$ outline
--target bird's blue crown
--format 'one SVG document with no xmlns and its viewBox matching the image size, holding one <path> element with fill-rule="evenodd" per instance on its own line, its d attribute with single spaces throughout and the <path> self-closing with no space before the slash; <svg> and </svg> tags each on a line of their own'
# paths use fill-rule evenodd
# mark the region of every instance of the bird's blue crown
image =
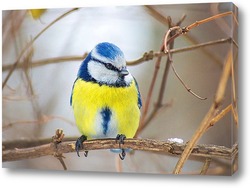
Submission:
<svg viewBox="0 0 250 188">
<path fill-rule="evenodd" d="M 97 53 L 102 56 L 107 58 L 111 60 L 116 60 L 114 59 L 118 56 L 120 56 L 124 58 L 124 56 L 123 52 L 119 49 L 121 48 L 119 48 L 113 44 L 106 42 L 105 42 L 98 44 L 95 48 Z"/>
</svg>

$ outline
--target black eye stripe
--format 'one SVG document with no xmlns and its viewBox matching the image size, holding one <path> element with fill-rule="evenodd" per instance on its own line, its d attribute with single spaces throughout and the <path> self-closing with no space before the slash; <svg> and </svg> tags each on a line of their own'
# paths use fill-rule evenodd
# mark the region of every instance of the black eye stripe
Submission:
<svg viewBox="0 0 250 188">
<path fill-rule="evenodd" d="M 119 72 L 119 69 L 114 66 L 110 63 L 105 63 L 102 61 L 92 57 L 91 60 L 92 58 L 92 60 L 104 65 L 107 69 Z"/>
<path fill-rule="evenodd" d="M 110 63 L 104 63 L 104 65 L 107 69 L 114 70 L 119 70 L 115 67 Z"/>
</svg>

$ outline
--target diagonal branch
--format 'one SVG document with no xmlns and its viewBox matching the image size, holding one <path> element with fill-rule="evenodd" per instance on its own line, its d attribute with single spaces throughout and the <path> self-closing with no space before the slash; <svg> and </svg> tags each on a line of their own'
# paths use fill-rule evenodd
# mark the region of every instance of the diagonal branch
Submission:
<svg viewBox="0 0 250 188">
<path fill-rule="evenodd" d="M 176 165 L 175 169 L 174 170 L 174 174 L 179 174 L 184 164 L 188 158 L 190 154 L 191 154 L 194 147 L 197 142 L 202 136 L 210 125 L 210 124 L 212 120 L 216 115 L 217 108 L 218 109 L 221 105 L 223 100 L 228 79 L 230 75 L 232 60 L 232 54 L 233 53 L 229 52 L 225 63 L 218 86 L 215 97 L 214 101 L 206 115 L 197 129 L 188 143 L 179 160 Z"/>
</svg>

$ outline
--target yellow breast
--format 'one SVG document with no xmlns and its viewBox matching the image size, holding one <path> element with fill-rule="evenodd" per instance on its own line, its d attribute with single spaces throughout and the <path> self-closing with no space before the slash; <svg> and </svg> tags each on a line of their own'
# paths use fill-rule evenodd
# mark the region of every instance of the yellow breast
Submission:
<svg viewBox="0 0 250 188">
<path fill-rule="evenodd" d="M 79 79 L 75 82 L 72 94 L 72 104 L 74 112 L 76 123 L 78 128 L 81 133 L 89 138 L 114 137 L 118 134 L 124 134 L 128 138 L 132 138 L 135 134 L 139 124 L 140 115 L 140 111 L 138 105 L 138 92 L 134 81 L 127 87 L 111 87 L 104 85 L 100 86 L 99 84 L 85 81 L 81 79 Z M 107 134 L 104 134 L 102 122 L 102 118 L 100 114 L 101 110 L 105 108 L 109 108 L 112 114 L 109 122 Z"/>
</svg>

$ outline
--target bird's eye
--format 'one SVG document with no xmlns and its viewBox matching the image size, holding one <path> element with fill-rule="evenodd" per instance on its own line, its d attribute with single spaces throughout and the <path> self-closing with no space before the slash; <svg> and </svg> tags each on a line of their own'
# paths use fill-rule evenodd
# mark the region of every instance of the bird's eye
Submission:
<svg viewBox="0 0 250 188">
<path fill-rule="evenodd" d="M 110 63 L 106 63 L 105 66 L 107 69 L 113 70 L 114 68 L 114 66 Z"/>
</svg>

